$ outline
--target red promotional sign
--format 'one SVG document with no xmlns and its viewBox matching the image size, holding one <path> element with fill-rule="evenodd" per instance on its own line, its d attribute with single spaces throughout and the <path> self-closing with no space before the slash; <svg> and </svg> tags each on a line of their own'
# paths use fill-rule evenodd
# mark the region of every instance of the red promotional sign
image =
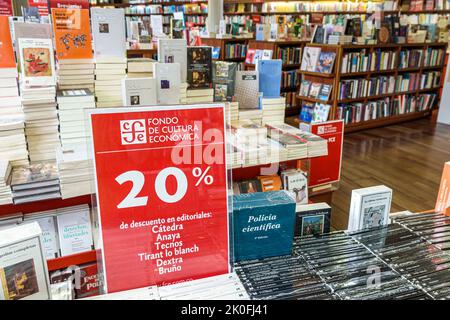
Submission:
<svg viewBox="0 0 450 320">
<path fill-rule="evenodd" d="M 0 0 L 0 15 L 11 16 L 13 15 L 12 4 L 12 0 Z"/>
<path fill-rule="evenodd" d="M 107 292 L 114 292 L 157 284 L 162 285 L 185 280 L 196 279 L 226 273 L 229 269 L 227 190 L 227 173 L 225 161 L 224 123 L 224 110 L 222 105 L 202 106 L 170 106 L 133 109 L 129 108 L 98 110 L 93 111 L 91 118 L 97 194 L 102 242 L 102 260 Z"/>
<path fill-rule="evenodd" d="M 316 123 L 311 124 L 311 133 L 328 140 L 328 155 L 326 156 L 311 158 L 309 166 L 309 187 L 312 187 L 339 181 L 340 179 L 342 154 L 344 125 L 342 120 L 335 121 L 330 121 L 323 123 Z"/>
<path fill-rule="evenodd" d="M 29 7 L 37 7 L 38 9 L 39 14 L 41 17 L 44 16 L 48 16 L 49 14 L 47 0 L 28 0 L 28 3 Z"/>
</svg>

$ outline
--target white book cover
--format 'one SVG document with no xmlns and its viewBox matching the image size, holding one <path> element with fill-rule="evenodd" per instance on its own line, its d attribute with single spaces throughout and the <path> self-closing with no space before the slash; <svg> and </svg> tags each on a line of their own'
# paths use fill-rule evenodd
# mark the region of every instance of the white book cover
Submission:
<svg viewBox="0 0 450 320">
<path fill-rule="evenodd" d="M 320 55 L 321 49 L 320 47 L 308 47 L 308 46 L 304 48 L 304 51 L 301 66 L 301 70 L 310 72 L 314 72 L 316 70 L 316 66 Z"/>
<path fill-rule="evenodd" d="M 19 38 L 18 46 L 19 46 L 22 79 L 23 83 L 26 87 L 31 86 L 52 86 L 56 85 L 55 67 L 53 46 L 51 39 Z"/>
<path fill-rule="evenodd" d="M 92 33 L 94 46 L 94 55 L 97 60 L 102 59 L 117 58 L 122 59 L 126 58 L 125 20 L 124 9 L 118 8 L 113 9 L 93 7 L 91 10 Z"/>
<path fill-rule="evenodd" d="M 187 43 L 185 39 L 168 39 L 158 38 L 158 61 L 161 63 L 180 63 L 181 79 L 182 82 L 186 82 L 187 76 Z"/>
<path fill-rule="evenodd" d="M 44 254 L 41 229 L 38 223 L 34 222 L 29 224 L 22 224 L 15 227 L 0 230 L 0 300 L 46 300 L 50 299 L 50 290 L 47 263 Z"/>
<path fill-rule="evenodd" d="M 60 246 L 61 252 L 61 256 L 64 256 L 87 251 L 92 250 L 93 243 L 91 222 L 89 210 L 84 209 L 57 215 L 57 224 Z"/>
<path fill-rule="evenodd" d="M 353 190 L 351 199 L 348 231 L 354 231 L 388 224 L 392 198 L 392 189 L 385 186 L 378 186 L 374 187 L 371 187 Z"/>
<path fill-rule="evenodd" d="M 243 109 L 259 109 L 259 101 L 260 97 L 259 90 L 259 86 L 258 71 L 236 71 L 235 94 L 235 98 L 238 103 L 239 101 L 239 107 Z"/>
<path fill-rule="evenodd" d="M 156 76 L 157 84 L 157 90 L 158 104 L 178 104 L 180 99 L 180 86 L 181 82 L 180 75 L 180 63 L 155 63 L 155 67 L 154 74 Z"/>
<path fill-rule="evenodd" d="M 26 221 L 31 223 L 35 221 L 38 223 L 42 231 L 42 236 L 45 255 L 46 259 L 53 259 L 57 257 L 59 245 L 58 247 L 58 239 L 55 220 L 53 216 L 46 216 L 41 218 L 35 217 L 29 219 L 25 219 Z"/>
<path fill-rule="evenodd" d="M 156 79 L 152 78 L 127 78 L 122 80 L 122 86 L 123 102 L 125 106 L 136 106 L 155 105 L 157 104 L 157 100 Z"/>
</svg>

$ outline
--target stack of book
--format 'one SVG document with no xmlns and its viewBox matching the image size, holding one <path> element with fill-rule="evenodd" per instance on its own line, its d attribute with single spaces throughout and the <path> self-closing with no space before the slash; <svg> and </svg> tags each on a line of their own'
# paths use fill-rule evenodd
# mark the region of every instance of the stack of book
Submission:
<svg viewBox="0 0 450 320">
<path fill-rule="evenodd" d="M 22 87 L 22 104 L 25 115 L 25 132 L 28 146 L 30 161 L 36 161 L 51 160 L 55 159 L 55 149 L 60 144 L 58 128 L 57 105 L 55 101 L 56 91 L 55 85 L 42 87 Z"/>
<path fill-rule="evenodd" d="M 106 107 L 116 107 L 122 105 L 121 82 L 126 77 L 127 59 L 114 58 L 108 59 L 101 59 L 97 58 L 95 72 L 95 94 L 97 102 L 97 107 L 101 108 Z"/>
<path fill-rule="evenodd" d="M 288 134 L 293 137 L 303 142 L 307 147 L 306 152 L 307 150 L 307 157 L 314 157 L 328 155 L 327 140 L 308 132 L 299 129 L 286 124 L 272 124 L 267 126 L 271 129 L 269 132 L 274 132 L 274 129 L 280 133 Z"/>
<path fill-rule="evenodd" d="M 213 300 L 249 300 L 249 297 L 238 276 L 234 273 L 228 273 L 230 274 L 225 274 L 201 279 L 164 286 L 158 288 L 161 300 L 206 300 L 204 299 Z"/>
<path fill-rule="evenodd" d="M 258 109 L 239 109 L 239 113 L 238 118 L 239 123 L 244 122 L 249 120 L 258 124 L 261 124 L 262 120 L 262 110 Z"/>
<path fill-rule="evenodd" d="M 93 165 L 92 160 L 88 155 L 88 150 L 85 145 L 79 144 L 81 145 L 73 145 L 70 149 L 58 148 L 56 157 L 57 169 L 60 181 L 61 197 L 64 199 L 93 193 Z"/>
<path fill-rule="evenodd" d="M 10 160 L 13 165 L 23 165 L 28 163 L 28 153 L 27 146 L 25 138 L 24 123 L 23 115 L 21 116 L 12 117 L 6 116 L 0 116 L 0 150 L 1 158 L 6 160 Z"/>
<path fill-rule="evenodd" d="M 13 214 L 8 214 L 0 216 L 0 230 L 2 229 L 6 229 L 17 226 L 17 225 L 22 223 L 23 221 L 23 214 L 21 213 L 11 213 Z"/>
<path fill-rule="evenodd" d="M 87 131 L 85 109 L 95 108 L 95 98 L 91 91 L 87 89 L 69 90 L 62 90 L 57 92 L 58 111 L 60 126 L 60 137 L 62 146 L 65 147 L 75 144 L 80 144 L 78 143 L 86 144 L 86 140 L 89 134 Z"/>
<path fill-rule="evenodd" d="M 306 158 L 308 155 L 308 147 L 306 141 L 295 136 L 291 134 L 281 130 L 280 129 L 284 127 L 291 127 L 285 124 L 283 125 L 278 125 L 272 124 L 274 125 L 266 125 L 268 128 L 268 134 L 270 138 L 274 140 L 280 144 L 287 149 L 287 160 L 292 160 Z"/>
<path fill-rule="evenodd" d="M 92 92 L 94 89 L 94 61 L 91 59 L 60 59 L 58 62 L 58 89 L 62 90 L 84 88 L 90 89 Z"/>
<path fill-rule="evenodd" d="M 130 78 L 134 78 L 153 77 L 153 70 L 155 61 L 149 58 L 129 58 L 127 61 L 127 77 Z"/>
<path fill-rule="evenodd" d="M 286 100 L 283 96 L 279 98 L 272 98 L 262 99 L 262 124 L 269 123 L 284 123 L 285 113 L 285 108 Z"/>
<path fill-rule="evenodd" d="M 187 104 L 204 103 L 210 103 L 214 102 L 214 90 L 212 89 L 197 89 L 193 90 L 187 90 Z"/>
<path fill-rule="evenodd" d="M 11 172 L 11 163 L 7 160 L 0 160 L 0 205 L 9 204 L 13 202 L 11 189 L 9 185 L 8 186 L 8 182 Z"/>
<path fill-rule="evenodd" d="M 141 288 L 123 291 L 116 292 L 107 294 L 93 296 L 82 299 L 83 300 L 108 300 L 112 301 L 117 300 L 160 300 L 157 286 L 151 286 L 149 287 Z"/>
<path fill-rule="evenodd" d="M 188 83 L 186 82 L 180 84 L 180 104 L 187 104 L 187 93 Z"/>
<path fill-rule="evenodd" d="M 11 186 L 13 197 L 14 204 L 18 204 L 43 200 L 56 198 L 60 198 L 59 180 L 56 168 L 56 163 L 51 162 L 42 163 L 38 162 L 33 164 L 25 166 L 18 166 L 13 168 L 11 180 Z"/>
<path fill-rule="evenodd" d="M 231 125 L 234 125 L 238 123 L 239 119 L 239 103 L 237 102 L 230 102 L 225 104 L 225 109 L 227 122 L 228 120 L 228 113 L 229 115 L 229 120 Z"/>
</svg>

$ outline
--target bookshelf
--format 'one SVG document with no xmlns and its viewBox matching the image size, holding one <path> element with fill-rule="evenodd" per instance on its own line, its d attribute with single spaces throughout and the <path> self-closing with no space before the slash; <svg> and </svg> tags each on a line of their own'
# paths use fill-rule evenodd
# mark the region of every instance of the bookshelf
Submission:
<svg viewBox="0 0 450 320">
<path fill-rule="evenodd" d="M 224 39 L 216 38 L 208 38 L 202 37 L 201 39 L 202 45 L 210 46 L 213 47 L 220 48 L 219 58 L 217 60 L 229 61 L 230 62 L 244 63 L 249 41 L 252 39 L 240 38 L 228 38 Z M 232 46 L 234 48 L 239 48 L 239 54 L 234 55 L 230 55 Z M 237 50 L 233 52 L 238 52 Z"/>
<path fill-rule="evenodd" d="M 332 85 L 332 91 L 328 101 L 323 101 L 309 97 L 297 95 L 299 101 L 312 103 L 319 102 L 331 105 L 329 119 L 343 119 L 347 122 L 345 126 L 345 133 L 361 130 L 398 123 L 429 116 L 439 103 L 440 93 L 445 75 L 445 63 L 447 43 L 410 43 L 406 44 L 364 45 L 338 45 L 306 44 L 305 47 L 320 47 L 322 52 L 335 52 L 336 56 L 332 73 L 327 74 L 298 70 L 302 80 Z M 385 88 L 390 88 L 384 92 L 373 94 L 358 94 L 352 97 L 344 96 L 347 91 L 342 92 L 341 84 L 347 84 L 351 81 L 374 82 L 378 91 Z M 378 107 L 375 103 L 384 99 L 387 104 L 380 107 L 381 112 L 376 109 L 377 117 L 365 120 L 356 118 L 355 114 L 367 108 L 367 104 Z M 366 62 L 352 58 L 356 63 L 349 63 L 348 57 L 352 57 L 351 54 L 377 57 L 373 68 Z M 415 110 L 407 110 L 413 104 L 406 101 L 405 110 L 400 109 L 402 99 L 412 99 L 407 101 L 418 101 Z M 422 101 L 430 101 L 431 106 L 423 109 L 419 103 L 428 104 Z M 358 69 L 357 65 L 366 70 L 360 71 L 348 71 L 348 67 Z M 386 87 L 379 85 L 377 81 L 385 81 Z M 404 62 L 413 66 L 399 66 Z M 411 52 L 417 53 L 417 58 L 413 57 Z M 388 80 L 392 82 L 390 87 L 386 84 Z M 350 85 L 351 89 L 362 88 Z M 352 114 L 350 118 L 345 117 L 348 113 Z M 410 58 L 400 59 L 405 56 Z M 384 66 L 380 61 L 385 61 Z"/>
</svg>

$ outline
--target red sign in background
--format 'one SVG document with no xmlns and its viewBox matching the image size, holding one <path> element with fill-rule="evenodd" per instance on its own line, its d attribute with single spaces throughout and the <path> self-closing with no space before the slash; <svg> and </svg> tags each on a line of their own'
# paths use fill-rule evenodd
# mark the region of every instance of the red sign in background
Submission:
<svg viewBox="0 0 450 320">
<path fill-rule="evenodd" d="M 158 284 L 162 285 L 185 280 L 196 279 L 228 272 L 229 266 L 227 194 L 227 174 L 225 160 L 224 127 L 224 115 L 222 106 L 209 106 L 186 110 L 179 107 L 166 107 L 162 110 L 141 108 L 133 112 L 126 109 L 99 111 L 91 116 L 96 175 L 97 195 L 103 246 L 102 251 L 103 267 L 108 293 Z M 179 142 L 166 139 L 186 138 L 184 148 L 180 147 Z M 212 163 L 211 153 L 215 156 L 222 163 Z M 184 156 L 184 163 L 180 163 L 179 154 Z"/>
<path fill-rule="evenodd" d="M 37 7 L 40 16 L 48 16 L 49 14 L 48 5 L 47 0 L 28 0 L 28 3 L 29 7 Z"/>
<path fill-rule="evenodd" d="M 309 187 L 312 187 L 339 181 L 340 179 L 342 154 L 344 125 L 342 120 L 335 121 L 330 121 L 322 123 L 311 124 L 311 133 L 326 139 L 328 143 L 328 156 L 316 157 L 310 159 L 309 178 Z"/>
<path fill-rule="evenodd" d="M 13 15 L 12 4 L 12 0 L 0 0 L 0 15 L 12 16 Z"/>
<path fill-rule="evenodd" d="M 67 8 L 76 9 L 74 8 L 81 9 L 89 9 L 89 1 L 87 0 L 50 0 L 48 1 L 50 9 L 51 8 Z"/>
</svg>

